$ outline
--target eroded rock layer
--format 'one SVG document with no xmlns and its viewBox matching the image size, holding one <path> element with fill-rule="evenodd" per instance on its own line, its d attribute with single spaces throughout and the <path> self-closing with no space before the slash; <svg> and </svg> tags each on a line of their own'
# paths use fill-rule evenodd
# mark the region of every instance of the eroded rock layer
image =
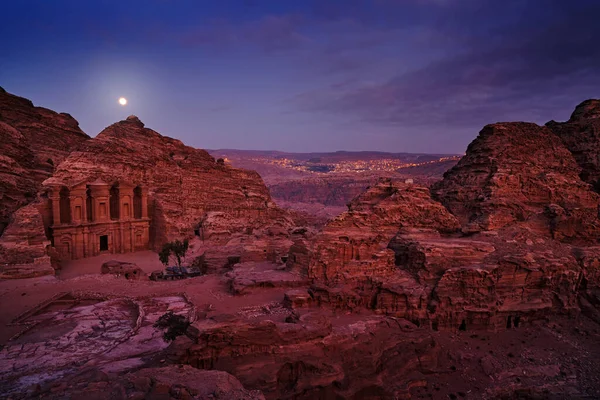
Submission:
<svg viewBox="0 0 600 400">
<path fill-rule="evenodd" d="M 561 123 L 551 121 L 546 124 L 552 131 L 560 137 L 565 145 L 573 155 L 578 164 L 582 169 L 580 176 L 586 182 L 591 184 L 596 192 L 600 192 L 600 100 L 596 99 L 591 99 L 585 101 L 578 105 L 568 121 Z"/>
<path fill-rule="evenodd" d="M 464 230 L 468 232 L 499 229 L 508 226 L 520 226 L 540 234 L 563 240 L 574 240 L 578 239 L 596 241 L 600 233 L 600 224 L 598 220 L 598 196 L 590 190 L 589 185 L 579 178 L 580 169 L 570 152 L 550 129 L 530 123 L 501 123 L 486 126 L 469 146 L 466 154 L 455 167 L 445 174 L 444 179 L 433 186 L 434 197 L 440 201 L 460 220 Z"/>
<path fill-rule="evenodd" d="M 0 138 L 1 142 L 0 163 L 0 236 L 11 220 L 12 214 L 20 207 L 34 200 L 43 180 L 48 178 L 53 172 L 55 166 L 66 158 L 70 152 L 75 150 L 89 138 L 79 127 L 78 122 L 68 114 L 59 113 L 40 107 L 35 107 L 31 101 L 8 93 L 0 87 Z"/>
<path fill-rule="evenodd" d="M 290 222 L 285 213 L 272 202 L 268 191 L 257 172 L 237 169 L 218 163 L 205 151 L 186 146 L 181 141 L 164 136 L 147 128 L 135 115 L 108 127 L 61 163 L 53 176 L 46 184 L 59 183 L 69 186 L 81 182 L 92 182 L 98 179 L 108 183 L 117 182 L 129 182 L 147 187 L 149 196 L 150 242 L 156 247 L 169 240 L 197 235 L 206 240 L 228 242 L 234 234 L 247 234 L 256 237 L 286 235 Z"/>
<path fill-rule="evenodd" d="M 393 252 L 387 248 L 389 242 L 396 234 L 400 227 L 431 228 L 446 232 L 458 231 L 459 227 L 457 220 L 440 204 L 432 201 L 426 188 L 410 185 L 397 183 L 384 179 L 352 201 L 348 207 L 348 211 L 331 221 L 315 239 L 307 276 L 328 282 L 347 281 L 357 276 L 381 277 L 390 268 L 386 263 L 393 262 Z"/>
<path fill-rule="evenodd" d="M 297 322 L 249 321 L 229 318 L 221 322 L 211 319 L 196 322 L 188 331 L 188 337 L 177 341 L 169 358 L 203 369 L 223 370 L 236 376 L 244 386 L 261 390 L 268 399 L 358 398 L 410 398 L 409 392 L 412 387 L 424 384 L 425 373 L 438 369 L 440 348 L 432 337 L 421 331 L 408 321 L 376 316 L 372 316 L 366 319 L 350 318 L 339 320 L 334 324 L 323 314 L 309 312 L 301 316 Z"/>
<path fill-rule="evenodd" d="M 597 304 L 597 266 L 593 261 L 598 254 L 595 245 L 599 237 L 598 196 L 579 177 L 580 168 L 558 137 L 547 128 L 525 123 L 487 125 L 469 148 L 464 158 L 432 190 L 441 203 L 432 200 L 426 188 L 383 181 L 356 198 L 349 206 L 349 211 L 329 223 L 314 240 L 295 243 L 290 252 L 288 267 L 306 274 L 313 284 L 309 292 L 311 300 L 289 298 L 289 304 L 327 304 L 337 308 L 358 310 L 368 308 L 438 329 L 456 329 L 479 328 L 495 330 L 555 313 L 578 313 L 582 303 Z"/>
</svg>

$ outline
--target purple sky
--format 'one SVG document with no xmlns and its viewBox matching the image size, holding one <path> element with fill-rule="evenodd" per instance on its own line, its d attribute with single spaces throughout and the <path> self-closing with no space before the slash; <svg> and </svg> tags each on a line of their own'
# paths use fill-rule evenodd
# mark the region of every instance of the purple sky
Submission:
<svg viewBox="0 0 600 400">
<path fill-rule="evenodd" d="M 2 3 L 0 31 L 0 85 L 8 91 L 31 99 L 35 104 L 74 115 L 85 132 L 93 136 L 112 123 L 134 113 L 152 129 L 200 148 L 272 149 L 298 151 L 368 150 L 451 153 L 462 153 L 484 124 L 502 121 L 525 120 L 541 123 L 568 118 L 575 105 L 587 98 L 600 97 L 600 0 L 272 0 L 145 0 L 141 1 L 19 0 Z M 130 100 L 125 108 L 117 104 L 120 95 Z"/>
</svg>

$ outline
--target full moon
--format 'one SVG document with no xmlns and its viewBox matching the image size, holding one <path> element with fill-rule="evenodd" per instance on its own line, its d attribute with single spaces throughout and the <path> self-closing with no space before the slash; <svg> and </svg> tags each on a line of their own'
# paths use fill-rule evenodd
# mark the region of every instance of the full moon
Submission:
<svg viewBox="0 0 600 400">
<path fill-rule="evenodd" d="M 118 101 L 120 105 L 125 106 L 127 103 L 127 99 L 123 97 L 120 97 Z"/>
</svg>

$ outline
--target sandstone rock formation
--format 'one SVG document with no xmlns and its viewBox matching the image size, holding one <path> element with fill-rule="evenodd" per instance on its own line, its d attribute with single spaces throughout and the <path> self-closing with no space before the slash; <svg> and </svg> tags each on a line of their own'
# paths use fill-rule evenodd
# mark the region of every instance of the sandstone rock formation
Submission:
<svg viewBox="0 0 600 400">
<path fill-rule="evenodd" d="M 597 243 L 600 232 L 598 213 L 599 198 L 579 176 L 580 168 L 558 137 L 548 128 L 525 123 L 487 125 L 469 147 L 465 156 L 432 190 L 441 204 L 431 199 L 428 190 L 414 185 L 403 186 L 384 181 L 356 198 L 349 206 L 349 211 L 329 223 L 313 240 L 295 243 L 291 248 L 288 267 L 306 274 L 313 283 L 310 289 L 311 301 L 299 301 L 299 304 L 329 305 L 338 308 L 358 310 L 368 308 L 438 329 L 501 329 L 540 318 L 551 313 L 580 312 L 582 303 L 599 304 L 596 297 L 598 282 L 595 260 L 598 247 L 586 247 L 584 252 L 574 245 L 589 246 Z"/>
<path fill-rule="evenodd" d="M 529 123 L 502 123 L 486 126 L 469 146 L 466 154 L 455 167 L 446 173 L 443 180 L 433 186 L 433 193 L 461 222 L 466 232 L 499 229 L 509 225 L 520 227 L 544 235 L 567 241 L 578 239 L 596 241 L 600 233 L 600 223 L 598 219 L 599 196 L 589 190 L 589 186 L 579 179 L 580 169 L 570 152 L 563 145 L 560 139 L 548 128 Z"/>
<path fill-rule="evenodd" d="M 582 170 L 580 176 L 582 180 L 592 185 L 596 192 L 600 192 L 600 100 L 596 99 L 591 99 L 585 101 L 578 105 L 568 121 L 563 123 L 558 123 L 552 120 L 545 125 L 562 139 L 565 145 L 573 155 Z"/>
<path fill-rule="evenodd" d="M 89 138 L 79 127 L 78 122 L 69 115 L 34 106 L 31 101 L 8 93 L 0 87 L 0 139 L 2 143 L 0 155 L 0 236 L 9 223 L 12 215 L 18 208 L 34 200 L 43 180 L 52 175 L 55 166 L 65 159 L 70 152 L 75 150 Z"/>
<path fill-rule="evenodd" d="M 59 114 L 32 105 L 30 101 L 0 91 L 0 130 L 5 151 L 0 159 L 0 234 L 6 229 L 10 234 L 0 236 L 0 245 L 5 253 L 24 255 L 24 261 L 19 261 L 19 269 L 36 269 L 33 261 L 53 252 L 49 247 L 52 236 L 52 206 L 41 183 L 49 187 L 55 184 L 68 187 L 78 184 L 98 181 L 131 183 L 144 186 L 149 193 L 150 245 L 158 249 L 164 242 L 178 238 L 197 236 L 203 245 L 222 246 L 227 255 L 220 252 L 210 258 L 220 268 L 229 255 L 241 255 L 246 261 L 257 261 L 286 254 L 290 244 L 288 231 L 294 224 L 288 213 L 278 208 L 271 200 L 268 190 L 256 172 L 237 169 L 216 162 L 207 152 L 186 146 L 181 141 L 166 137 L 146 128 L 138 118 L 133 116 L 107 128 L 92 140 L 80 130 L 76 121 L 67 114 Z M 19 270 L 14 268 L 14 257 L 10 257 L 3 269 L 11 269 L 11 276 Z M 26 204 L 34 205 L 21 212 L 15 211 Z M 48 258 L 45 262 L 44 273 L 50 273 Z M 38 236 L 43 230 L 46 239 Z"/>
<path fill-rule="evenodd" d="M 448 233 L 459 229 L 458 221 L 442 206 L 431 200 L 427 188 L 397 183 L 384 179 L 352 201 L 348 206 L 348 211 L 330 222 L 314 240 L 315 246 L 312 250 L 311 262 L 308 268 L 308 277 L 321 279 L 326 282 L 347 281 L 356 276 L 366 276 L 379 277 L 392 266 L 385 264 L 393 261 L 393 252 L 387 248 L 390 241 L 402 227 L 426 228 L 438 229 L 443 232 Z M 383 263 L 381 259 L 388 260 Z"/>
<path fill-rule="evenodd" d="M 288 221 L 284 212 L 273 204 L 268 191 L 257 173 L 233 168 L 219 164 L 205 151 L 185 146 L 181 141 L 163 136 L 147 127 L 134 115 L 108 127 L 59 165 L 53 177 L 47 183 L 58 182 L 70 185 L 83 181 L 92 182 L 97 179 L 107 182 L 124 181 L 143 185 L 148 188 L 151 225 L 151 243 L 156 247 L 167 241 L 196 234 L 203 239 L 227 243 L 233 233 L 245 233 L 257 235 L 270 235 L 287 234 Z M 282 227 L 275 234 L 273 226 Z"/>
<path fill-rule="evenodd" d="M 55 254 L 50 249 L 50 243 L 44 230 L 44 222 L 38 208 L 39 204 L 31 203 L 15 211 L 12 217 L 13 221 L 0 238 L 0 278 L 24 278 L 54 274 L 56 259 L 52 260 L 51 256 Z"/>
<path fill-rule="evenodd" d="M 428 297 L 434 286 L 420 274 L 419 269 L 425 270 L 425 257 L 438 257 L 437 270 L 430 274 L 439 279 L 439 275 L 456 264 L 448 260 L 449 255 L 456 254 L 459 259 L 477 257 L 487 253 L 474 251 L 469 245 L 456 243 L 454 239 L 443 239 L 442 235 L 447 236 L 460 230 L 459 221 L 441 205 L 430 198 L 428 189 L 414 185 L 399 183 L 384 179 L 351 202 L 348 211 L 329 223 L 313 240 L 295 243 L 290 250 L 287 267 L 305 274 L 313 281 L 310 292 L 315 304 L 351 309 L 363 307 L 373 308 L 420 323 L 427 320 L 426 306 Z M 414 268 L 399 269 L 398 264 L 406 264 L 409 258 L 407 248 L 415 237 L 428 238 L 434 249 L 424 250 L 416 257 Z"/>
<path fill-rule="evenodd" d="M 273 264 L 267 263 L 259 263 L 252 262 L 246 263 L 236 264 L 231 271 L 224 275 L 229 279 L 229 285 L 232 293 L 237 294 L 247 293 L 257 288 L 293 287 L 304 286 L 308 282 L 297 274 L 279 269 L 273 269 Z"/>
<path fill-rule="evenodd" d="M 108 398 L 117 400 L 170 399 L 227 400 L 264 400 L 264 396 L 257 390 L 246 390 L 235 377 L 225 372 L 200 370 L 189 366 L 168 366 L 159 368 L 146 368 L 123 376 L 117 379 L 110 379 L 107 374 L 97 370 L 90 369 L 74 377 L 61 387 L 42 388 L 34 386 L 30 391 L 32 395 L 36 395 L 51 399 L 78 398 Z"/>
<path fill-rule="evenodd" d="M 580 177 L 581 169 L 559 136 L 546 127 L 522 123 L 489 125 L 469 147 L 466 156 L 433 190 L 418 185 L 381 180 L 350 202 L 348 211 L 331 221 L 316 235 L 306 228 L 293 228 L 290 216 L 271 204 L 268 192 L 256 174 L 217 163 L 205 153 L 145 128 L 135 116 L 113 125 L 68 156 L 48 182 L 75 183 L 94 179 L 138 183 L 149 189 L 154 243 L 183 236 L 196 236 L 190 242 L 192 257 L 215 274 L 179 281 L 162 282 L 117 280 L 110 276 L 81 276 L 70 280 L 40 279 L 30 285 L 2 286 L 0 295 L 39 305 L 18 312 L 3 309 L 18 334 L 0 349 L 0 389 L 14 397 L 143 399 L 148 398 L 307 399 L 542 398 L 599 398 L 600 248 L 598 244 L 598 197 Z M 18 210 L 2 238 L 6 257 L 22 258 L 18 253 L 26 246 L 44 254 L 46 206 L 43 192 L 36 201 Z M 183 317 L 186 325 L 169 344 L 154 323 L 167 313 Z M 124 270 L 111 262 L 106 271 Z M 576 118 L 589 118 L 586 106 Z"/>
<path fill-rule="evenodd" d="M 35 398 L 56 399 L 75 398 L 124 400 L 165 399 L 232 400 L 264 400 L 264 396 L 259 390 L 246 390 L 234 376 L 222 371 L 210 371 L 197 369 L 190 366 L 179 365 L 156 368 L 145 368 L 116 378 L 96 369 L 90 368 L 55 386 L 49 385 L 32 385 L 26 395 L 14 394 L 12 398 Z"/>
<path fill-rule="evenodd" d="M 432 338 L 407 321 L 375 316 L 364 319 L 349 318 L 332 324 L 323 313 L 310 312 L 301 316 L 297 322 L 251 321 L 232 318 L 221 320 L 209 319 L 196 322 L 188 331 L 188 337 L 177 339 L 170 358 L 199 368 L 223 370 L 234 375 L 246 386 L 250 385 L 262 391 L 267 399 L 302 398 L 406 398 L 412 386 L 421 384 L 426 373 L 437 368 L 440 348 Z"/>
</svg>

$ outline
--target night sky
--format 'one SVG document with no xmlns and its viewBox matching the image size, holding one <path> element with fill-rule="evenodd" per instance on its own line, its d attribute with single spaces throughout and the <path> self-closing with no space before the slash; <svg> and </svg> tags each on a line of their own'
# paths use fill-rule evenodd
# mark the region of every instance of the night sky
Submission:
<svg viewBox="0 0 600 400">
<path fill-rule="evenodd" d="M 0 31 L 0 85 L 10 92 L 30 99 L 37 105 L 72 114 L 87 134 L 94 136 L 105 127 L 134 113 L 149 127 L 199 148 L 273 149 L 291 151 L 377 150 L 390 151 L 462 153 L 484 124 L 502 121 L 523 120 L 544 123 L 550 119 L 567 120 L 575 105 L 587 98 L 600 97 L 600 0 L 582 0 L 292 0 L 142 0 L 96 1 L 88 0 L 2 0 Z M 117 104 L 120 95 L 130 100 L 125 108 Z"/>
</svg>

